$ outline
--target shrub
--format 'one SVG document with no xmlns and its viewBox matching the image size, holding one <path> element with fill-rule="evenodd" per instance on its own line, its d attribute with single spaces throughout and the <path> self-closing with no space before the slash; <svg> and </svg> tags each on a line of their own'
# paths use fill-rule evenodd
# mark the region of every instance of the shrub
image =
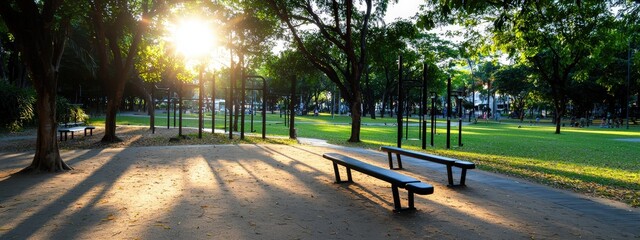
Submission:
<svg viewBox="0 0 640 240">
<path fill-rule="evenodd" d="M 34 91 L 30 89 L 25 89 L 14 86 L 4 81 L 0 81 L 0 100 L 0 117 L 0 129 L 7 130 L 12 132 L 21 130 L 25 122 L 33 121 L 35 116 L 34 105 L 36 100 Z"/>
<path fill-rule="evenodd" d="M 56 117 L 57 122 L 60 123 L 85 122 L 89 121 L 89 117 L 81 107 L 82 106 L 75 104 L 71 104 L 65 97 L 58 96 L 56 102 L 57 107 L 56 112 L 57 116 Z"/>
</svg>

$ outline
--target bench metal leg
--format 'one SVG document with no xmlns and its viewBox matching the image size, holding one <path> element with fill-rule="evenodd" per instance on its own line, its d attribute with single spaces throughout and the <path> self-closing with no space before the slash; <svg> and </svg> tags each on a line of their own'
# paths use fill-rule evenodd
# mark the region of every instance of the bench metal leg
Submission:
<svg viewBox="0 0 640 240">
<path fill-rule="evenodd" d="M 396 156 L 398 163 L 398 168 L 394 168 L 393 165 L 393 160 L 392 153 L 390 152 L 388 152 L 389 168 L 392 169 L 402 169 L 401 155 L 400 154 L 396 154 Z"/>
<path fill-rule="evenodd" d="M 465 186 L 465 182 L 467 169 L 465 168 L 463 168 L 461 173 L 460 186 Z"/>
<path fill-rule="evenodd" d="M 458 185 L 453 183 L 453 179 L 451 171 L 451 166 L 448 166 L 448 171 L 449 183 L 448 187 L 466 187 L 465 182 L 467 169 L 465 168 L 461 168 L 461 177 Z"/>
<path fill-rule="evenodd" d="M 408 205 L 409 209 L 415 209 L 414 204 L 414 193 L 410 190 L 408 190 Z"/>
<path fill-rule="evenodd" d="M 333 161 L 333 165 L 336 181 L 336 183 L 340 183 L 341 182 L 340 179 L 340 175 L 337 164 L 334 162 Z"/>
<path fill-rule="evenodd" d="M 60 137 L 59 135 L 60 141 L 62 141 L 62 137 L 63 133 L 61 132 L 59 132 Z"/>
<path fill-rule="evenodd" d="M 397 186 L 393 185 L 392 188 L 393 197 L 394 201 L 394 211 L 400 211 L 402 210 L 401 205 L 398 188 Z"/>
<path fill-rule="evenodd" d="M 71 139 L 75 138 L 74 137 L 74 131 L 71 131 Z"/>
<path fill-rule="evenodd" d="M 396 212 L 411 211 L 416 210 L 414 206 L 414 193 L 411 191 L 409 191 L 408 200 L 408 207 L 406 208 L 402 208 L 401 204 L 401 200 L 399 194 L 398 186 L 392 185 L 392 190 L 394 201 L 394 210 L 392 211 Z"/>
<path fill-rule="evenodd" d="M 347 167 L 346 166 L 346 171 L 348 180 L 346 181 L 342 181 L 340 175 L 339 169 L 338 168 L 338 164 L 334 162 L 333 164 L 335 177 L 336 179 L 336 183 L 353 182 L 352 180 L 351 169 Z"/>
<path fill-rule="evenodd" d="M 68 132 L 65 132 L 64 135 L 64 140 L 67 141 L 67 138 Z"/>
<path fill-rule="evenodd" d="M 448 186 L 454 186 L 452 170 L 452 165 L 447 165 L 447 172 L 448 182 Z"/>
</svg>

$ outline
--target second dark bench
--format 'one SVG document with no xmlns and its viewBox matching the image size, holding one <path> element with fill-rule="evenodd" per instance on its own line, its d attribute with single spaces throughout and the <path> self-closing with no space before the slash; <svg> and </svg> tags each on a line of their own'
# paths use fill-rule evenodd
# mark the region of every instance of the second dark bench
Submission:
<svg viewBox="0 0 640 240">
<path fill-rule="evenodd" d="M 402 169 L 401 155 L 412 157 L 418 159 L 429 161 L 446 165 L 447 168 L 448 186 L 454 187 L 455 186 L 465 186 L 465 181 L 467 169 L 475 169 L 475 164 L 471 162 L 459 160 L 451 158 L 434 155 L 400 148 L 388 146 L 383 146 L 379 148 L 382 151 L 387 152 L 388 156 L 389 164 L 389 169 Z M 453 180 L 452 167 L 455 167 L 461 168 L 461 172 L 460 183 L 456 185 Z M 398 168 L 393 168 L 393 159 L 392 154 L 396 154 L 398 163 Z"/>
<path fill-rule="evenodd" d="M 77 126 L 75 127 L 63 128 L 59 128 L 58 131 L 60 135 L 60 141 L 63 141 L 63 133 L 64 135 L 64 141 L 68 140 L 67 139 L 67 134 L 70 133 L 71 133 L 71 138 L 72 140 L 74 136 L 74 132 L 79 131 L 84 131 L 84 136 L 88 135 L 87 134 L 87 130 L 89 130 L 91 137 L 92 135 L 92 130 L 96 128 L 93 126 Z"/>
<path fill-rule="evenodd" d="M 429 184 L 421 182 L 415 178 L 404 175 L 394 171 L 382 168 L 362 162 L 356 159 L 336 153 L 324 153 L 323 157 L 332 161 L 336 180 L 336 183 L 353 182 L 351 174 L 351 169 L 371 176 L 387 182 L 391 183 L 394 202 L 394 211 L 411 210 L 415 210 L 414 203 L 414 194 L 418 194 L 423 195 L 432 194 L 434 190 L 433 186 Z M 404 209 L 401 206 L 398 188 L 403 188 L 408 190 L 408 208 Z M 338 169 L 338 165 L 343 165 L 346 169 L 347 177 L 347 181 L 342 181 L 340 177 L 340 173 Z"/>
</svg>

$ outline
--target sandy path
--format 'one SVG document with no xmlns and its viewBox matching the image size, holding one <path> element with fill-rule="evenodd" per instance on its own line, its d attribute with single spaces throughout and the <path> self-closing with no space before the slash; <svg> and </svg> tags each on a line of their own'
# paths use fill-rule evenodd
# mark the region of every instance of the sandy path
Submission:
<svg viewBox="0 0 640 240">
<path fill-rule="evenodd" d="M 320 156 L 325 152 L 340 152 L 363 159 L 378 166 L 385 166 L 385 156 L 375 151 L 337 147 L 318 147 L 303 145 L 200 145 L 190 146 L 113 148 L 62 151 L 63 158 L 77 170 L 55 175 L 8 176 L 29 163 L 33 153 L 0 153 L 0 239 L 102 239 L 110 237 L 117 239 L 417 239 L 568 239 L 580 238 L 637 239 L 640 235 L 640 212 L 613 201 L 590 198 L 476 170 L 470 172 L 467 189 L 451 189 L 444 186 L 446 181 L 443 167 L 406 159 L 404 173 L 433 184 L 437 191 L 432 195 L 416 197 L 417 213 L 393 213 L 390 184 L 354 172 L 355 184 L 335 184 L 331 163 Z M 406 191 L 400 190 L 405 205 Z"/>
</svg>

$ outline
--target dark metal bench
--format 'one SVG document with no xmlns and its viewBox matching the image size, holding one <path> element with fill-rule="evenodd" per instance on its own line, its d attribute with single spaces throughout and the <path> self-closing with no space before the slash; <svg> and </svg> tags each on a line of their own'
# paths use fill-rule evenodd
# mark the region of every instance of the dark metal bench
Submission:
<svg viewBox="0 0 640 240">
<path fill-rule="evenodd" d="M 389 164 L 389 169 L 402 169 L 401 155 L 442 164 L 447 166 L 448 186 L 452 187 L 461 186 L 465 186 L 465 182 L 467 169 L 475 169 L 475 164 L 471 162 L 459 160 L 451 158 L 434 155 L 415 151 L 408 150 L 400 148 L 388 146 L 383 146 L 379 149 L 382 151 L 387 152 L 388 156 Z M 453 180 L 452 167 L 457 167 L 462 169 L 461 174 L 460 183 L 456 185 Z M 396 154 L 398 163 L 398 168 L 393 168 L 393 159 L 392 154 Z"/>
<path fill-rule="evenodd" d="M 92 132 L 95 127 L 93 126 L 74 126 L 76 127 L 62 128 L 58 129 L 58 131 L 60 135 L 60 141 L 63 141 L 63 134 L 64 136 L 64 142 L 65 140 L 66 142 L 68 133 L 71 133 L 71 138 L 72 140 L 74 136 L 74 132 L 79 131 L 84 131 L 84 136 L 88 135 L 87 134 L 87 130 L 89 130 L 91 136 L 92 136 Z"/>
<path fill-rule="evenodd" d="M 332 161 L 336 180 L 336 183 L 353 182 L 351 173 L 351 169 L 371 176 L 387 182 L 391 183 L 394 202 L 394 211 L 415 210 L 414 203 L 414 194 L 418 194 L 423 195 L 432 194 L 434 190 L 433 186 L 429 184 L 421 182 L 416 179 L 391 170 L 386 169 L 371 165 L 350 157 L 335 153 L 324 153 L 323 157 Z M 408 190 L 408 208 L 403 209 L 401 206 L 398 188 L 404 188 Z M 338 165 L 343 165 L 346 169 L 347 177 L 347 181 L 342 181 L 340 177 L 340 173 L 338 169 Z"/>
</svg>

